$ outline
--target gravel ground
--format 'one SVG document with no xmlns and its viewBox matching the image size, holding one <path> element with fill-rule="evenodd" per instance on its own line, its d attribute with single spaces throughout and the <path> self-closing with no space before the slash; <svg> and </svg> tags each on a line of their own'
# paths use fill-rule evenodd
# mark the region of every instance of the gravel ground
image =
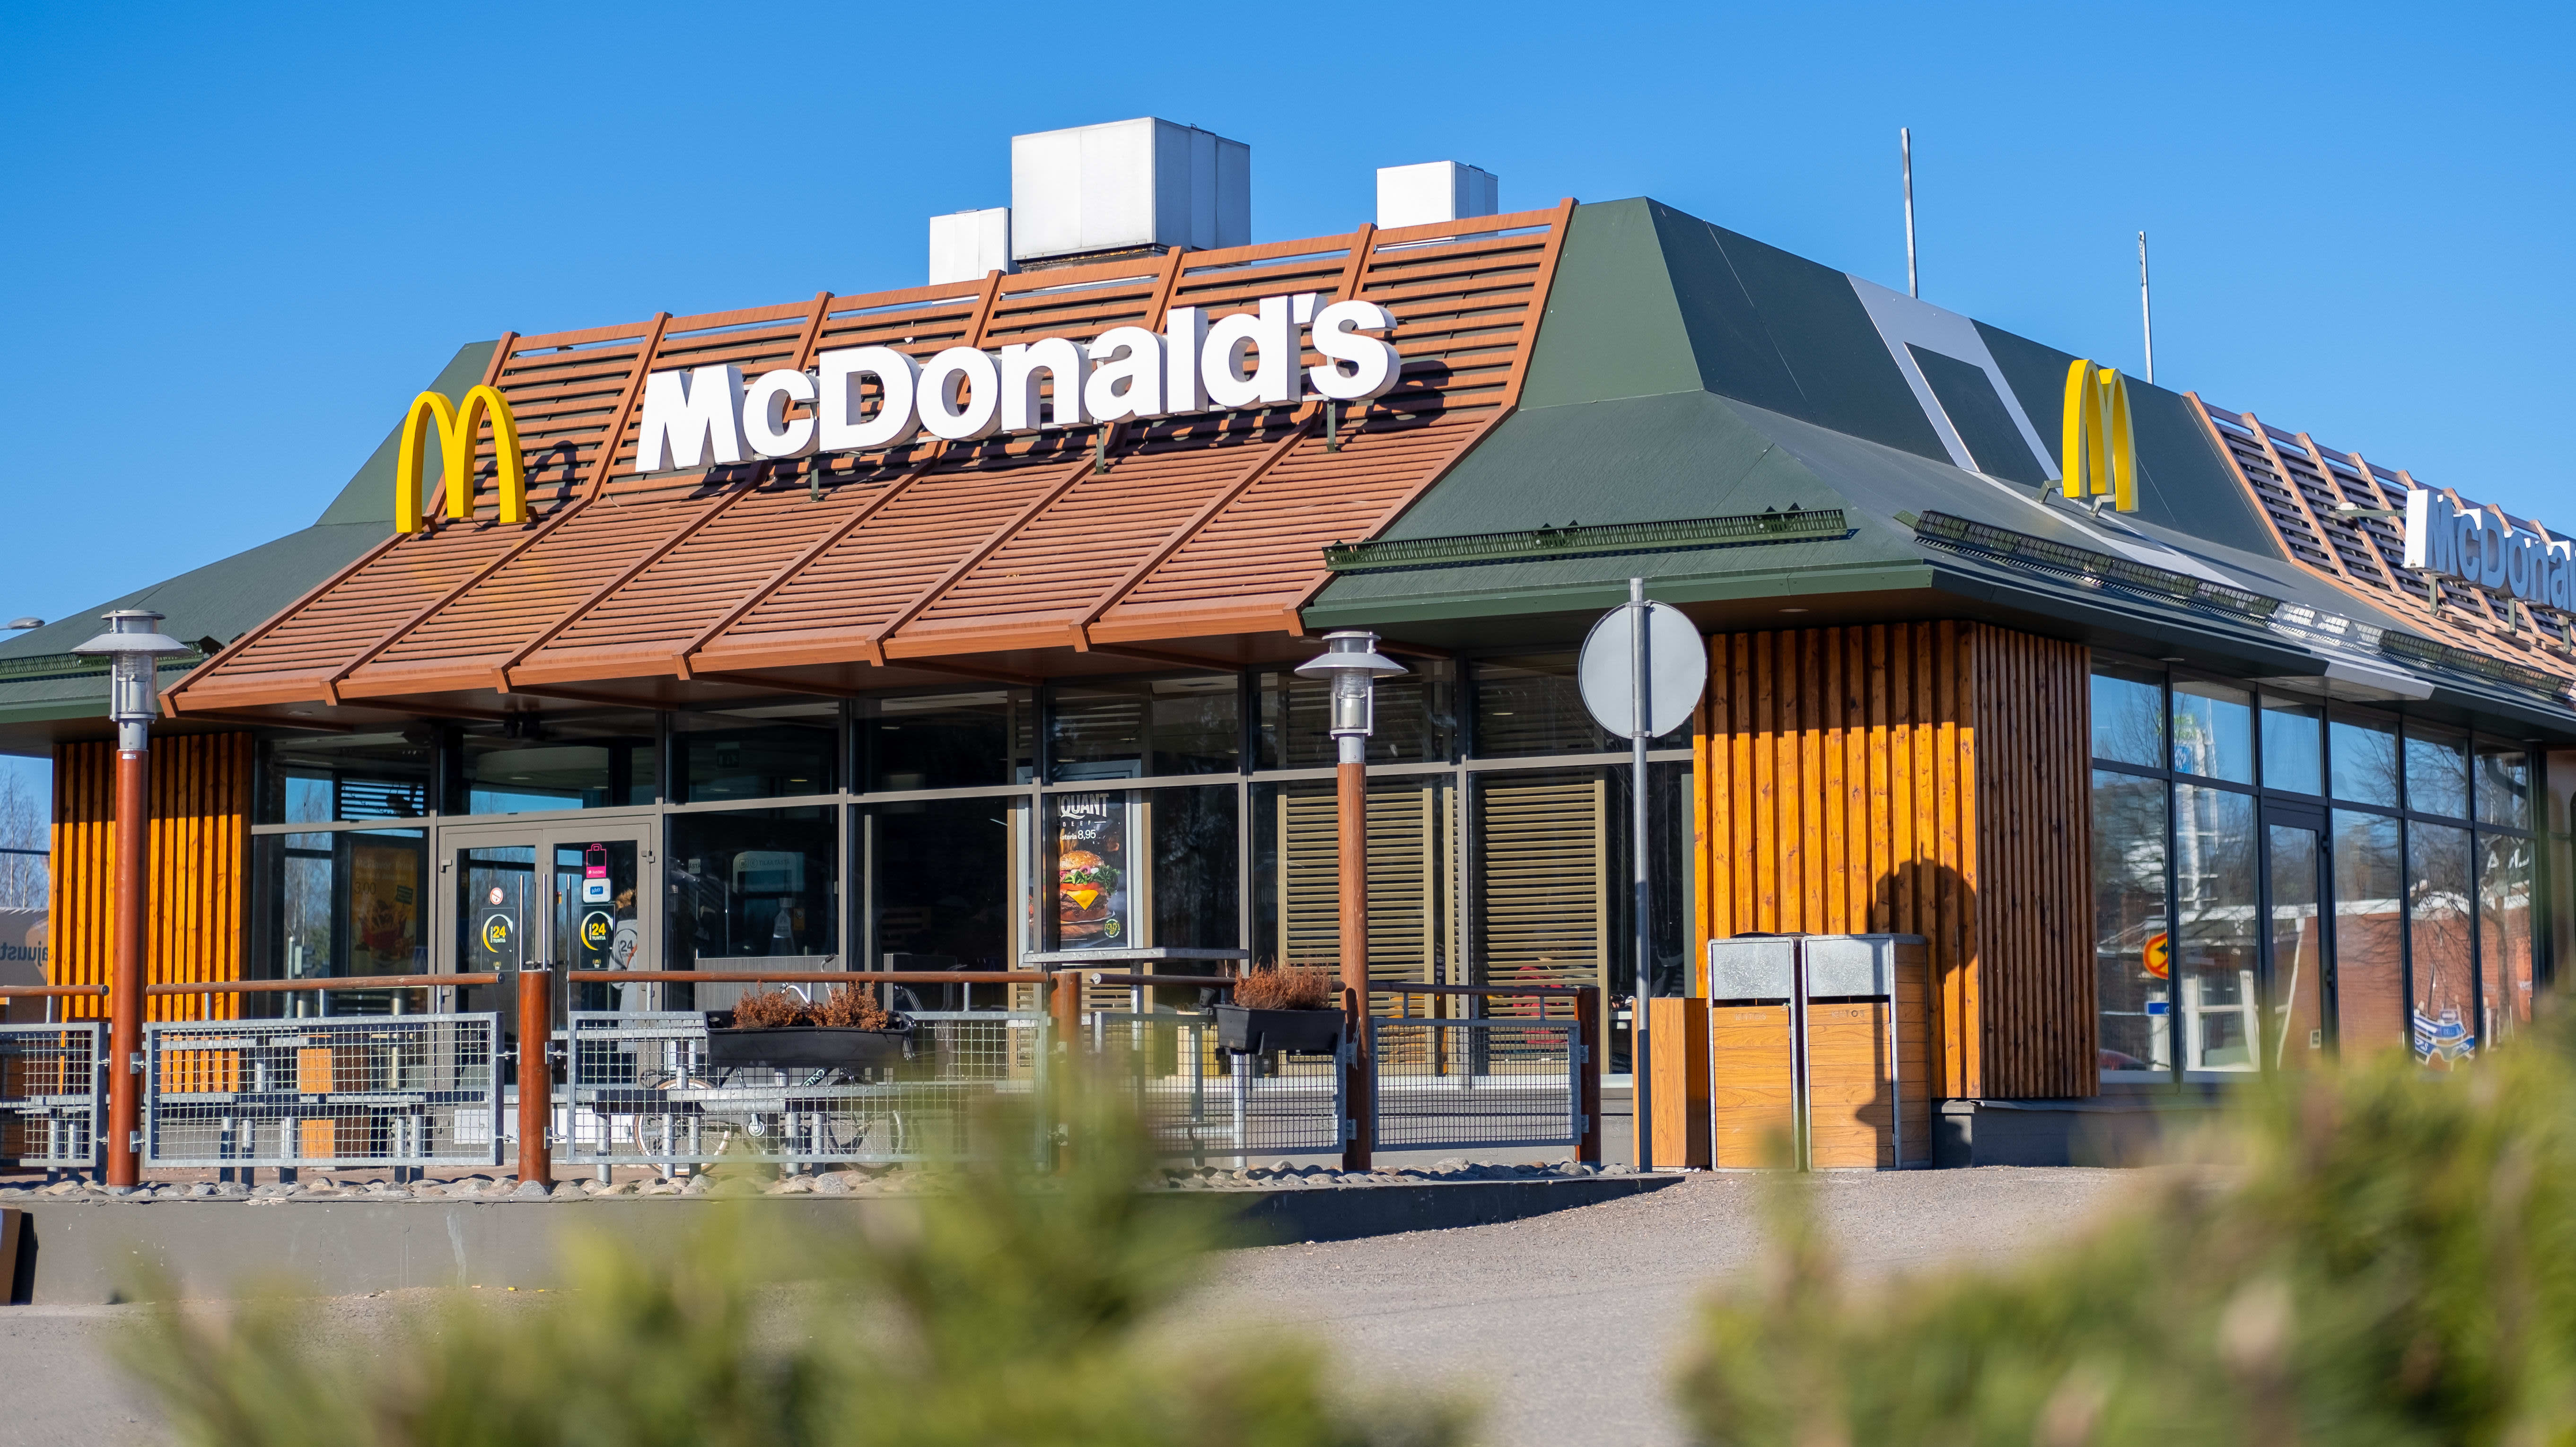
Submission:
<svg viewBox="0 0 2576 1447">
<path fill-rule="evenodd" d="M 1173 1330 L 1188 1340 L 1274 1332 L 1283 1321 L 1327 1342 L 1361 1385 L 1453 1389 L 1481 1402 L 1486 1444 L 1655 1444 L 1681 1440 L 1664 1391 L 1695 1300 L 1711 1284 L 1759 1261 L 1759 1178 L 1702 1174 L 1647 1196 L 1502 1225 L 1229 1253 Z M 2005 1260 L 2072 1229 L 2140 1184 L 2135 1171 L 1989 1169 L 1818 1176 L 1818 1204 L 1852 1271 L 1863 1278 L 1930 1266 Z M 161 1441 L 150 1409 L 124 1386 L 107 1354 L 112 1336 L 136 1309 L 121 1307 L 0 1307 L 0 1378 L 8 1382 L 0 1442 L 90 1446 Z M 311 1329 L 318 1340 L 375 1340 L 401 1311 L 434 1301 L 434 1291 L 316 1301 Z"/>
</svg>

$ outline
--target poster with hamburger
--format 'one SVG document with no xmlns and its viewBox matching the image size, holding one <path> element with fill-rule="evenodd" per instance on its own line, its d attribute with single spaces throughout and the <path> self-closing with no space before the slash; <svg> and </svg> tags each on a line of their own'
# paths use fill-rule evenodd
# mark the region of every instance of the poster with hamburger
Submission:
<svg viewBox="0 0 2576 1447">
<path fill-rule="evenodd" d="M 1127 808 L 1121 794 L 1058 795 L 1058 949 L 1105 948 L 1133 944 L 1127 883 Z"/>
</svg>

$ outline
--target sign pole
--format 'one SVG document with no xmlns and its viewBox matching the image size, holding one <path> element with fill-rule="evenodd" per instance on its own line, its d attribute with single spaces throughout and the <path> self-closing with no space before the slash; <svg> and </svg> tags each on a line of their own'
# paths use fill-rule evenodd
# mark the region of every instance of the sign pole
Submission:
<svg viewBox="0 0 2576 1447">
<path fill-rule="evenodd" d="M 1642 577 L 1630 579 L 1632 717 L 1632 841 L 1635 977 L 1633 1001 L 1632 1104 L 1635 1132 L 1635 1161 L 1640 1172 L 1653 1170 L 1650 1031 L 1649 1027 L 1652 951 L 1651 895 L 1649 850 L 1648 755 L 1651 732 L 1649 618 Z"/>
</svg>

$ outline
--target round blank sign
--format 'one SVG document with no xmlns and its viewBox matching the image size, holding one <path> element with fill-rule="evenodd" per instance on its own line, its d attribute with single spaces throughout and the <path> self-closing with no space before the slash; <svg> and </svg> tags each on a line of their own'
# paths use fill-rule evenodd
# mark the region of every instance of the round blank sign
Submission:
<svg viewBox="0 0 2576 1447">
<path fill-rule="evenodd" d="M 1706 647 L 1694 624 L 1679 610 L 1665 603 L 1649 602 L 1642 609 L 1647 618 L 1648 737 L 1661 736 L 1688 720 L 1706 682 Z M 1580 691 L 1589 713 L 1604 729 L 1621 738 L 1634 737 L 1632 645 L 1638 608 L 1624 605 L 1605 614 L 1595 625 L 1582 648 L 1579 669 Z"/>
</svg>

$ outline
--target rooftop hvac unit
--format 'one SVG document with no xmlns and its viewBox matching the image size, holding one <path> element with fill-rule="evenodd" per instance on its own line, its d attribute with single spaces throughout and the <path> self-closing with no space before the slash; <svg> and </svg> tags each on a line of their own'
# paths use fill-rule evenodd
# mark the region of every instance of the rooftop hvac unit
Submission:
<svg viewBox="0 0 2576 1447">
<path fill-rule="evenodd" d="M 1012 137 L 1011 258 L 1023 262 L 1176 247 L 1204 250 L 1250 244 L 1250 146 L 1201 130 L 1150 117 Z"/>
</svg>

